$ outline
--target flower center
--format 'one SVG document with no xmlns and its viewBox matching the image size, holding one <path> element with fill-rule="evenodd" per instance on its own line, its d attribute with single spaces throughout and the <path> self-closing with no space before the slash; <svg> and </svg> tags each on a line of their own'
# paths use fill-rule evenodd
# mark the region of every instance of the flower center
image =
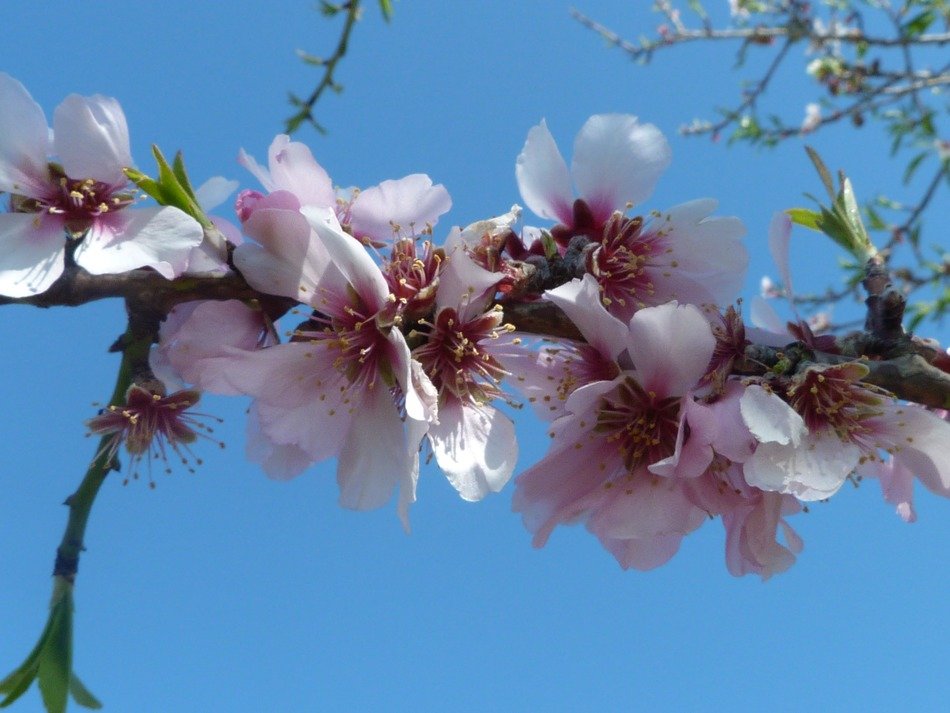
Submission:
<svg viewBox="0 0 950 713">
<path fill-rule="evenodd" d="M 444 308 L 438 312 L 435 323 L 431 324 L 427 342 L 414 350 L 413 355 L 440 392 L 446 390 L 460 399 L 481 404 L 503 395 L 498 385 L 508 373 L 485 348 L 482 343 L 488 340 L 496 340 L 504 333 L 513 331 L 513 325 L 501 324 L 503 318 L 500 308 L 490 311 L 463 323 L 454 308 Z"/>
<path fill-rule="evenodd" d="M 786 393 L 790 405 L 803 419 L 809 431 L 833 430 L 843 442 L 861 442 L 870 435 L 870 430 L 862 422 L 881 413 L 876 407 L 881 403 L 882 397 L 866 388 L 859 380 L 869 372 L 866 367 L 856 362 L 830 366 L 811 366 L 794 378 Z"/>
<path fill-rule="evenodd" d="M 648 269 L 658 267 L 658 258 L 671 252 L 663 230 L 643 232 L 643 218 L 628 218 L 616 211 L 605 225 L 600 246 L 589 254 L 587 269 L 597 280 L 600 286 L 605 305 L 616 304 L 630 311 L 646 306 L 655 291 L 652 272 Z"/>
<path fill-rule="evenodd" d="M 203 462 L 192 453 L 189 446 L 200 437 L 214 440 L 210 435 L 214 430 L 203 422 L 210 419 L 220 422 L 217 418 L 203 414 L 189 413 L 189 409 L 199 401 L 200 393 L 194 390 L 178 391 L 166 397 L 134 384 L 127 391 L 125 405 L 111 405 L 86 423 L 91 434 L 111 436 L 96 457 L 106 456 L 111 462 L 123 441 L 132 460 L 128 477 L 138 478 L 137 467 L 144 458 L 151 464 L 152 456 L 166 463 L 166 472 L 172 472 L 168 466 L 169 448 L 191 472 L 195 472 L 191 464 L 199 465 Z M 149 471 L 150 486 L 155 486 Z M 213 441 L 223 448 L 224 442 Z"/>
<path fill-rule="evenodd" d="M 628 472 L 632 473 L 638 468 L 655 463 L 674 453 L 679 424 L 680 399 L 676 397 L 659 398 L 654 392 L 646 392 L 634 379 L 627 377 L 612 395 L 604 398 L 597 414 L 596 430 L 606 436 L 607 441 L 616 444 Z"/>
<path fill-rule="evenodd" d="M 54 164 L 50 164 L 51 181 L 46 195 L 41 198 L 15 197 L 12 206 L 13 212 L 25 212 L 46 213 L 62 217 L 66 228 L 75 237 L 81 236 L 97 219 L 108 213 L 122 209 L 134 202 L 135 198 L 134 192 L 122 192 L 115 186 L 89 178 L 85 179 L 73 179 L 65 175 L 60 167 Z"/>
<path fill-rule="evenodd" d="M 429 240 L 423 241 L 421 255 L 418 252 L 415 239 L 400 239 L 393 244 L 391 256 L 383 265 L 382 271 L 390 289 L 404 309 L 408 320 L 414 321 L 427 315 L 431 310 L 435 302 L 438 272 L 443 260 L 443 250 L 435 249 Z"/>
</svg>

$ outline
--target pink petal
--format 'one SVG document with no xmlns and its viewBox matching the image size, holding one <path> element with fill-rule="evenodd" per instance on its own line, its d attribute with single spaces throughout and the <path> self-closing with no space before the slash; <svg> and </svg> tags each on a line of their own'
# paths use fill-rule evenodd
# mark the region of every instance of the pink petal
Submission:
<svg viewBox="0 0 950 713">
<path fill-rule="evenodd" d="M 573 218 L 573 197 L 570 178 L 566 164 L 543 119 L 540 124 L 530 130 L 523 148 L 516 161 L 516 176 L 520 192 L 527 206 L 538 216 L 570 225 Z"/>
<path fill-rule="evenodd" d="M 57 280 L 64 270 L 64 257 L 66 242 L 62 218 L 44 214 L 0 213 L 0 294 L 11 297 L 26 297 L 44 292 Z"/>
<path fill-rule="evenodd" d="M 433 186 L 431 179 L 426 174 L 413 174 L 398 180 L 386 180 L 378 185 L 361 191 L 351 205 L 351 225 L 356 237 L 367 236 L 380 241 L 387 241 L 396 236 L 405 237 L 422 234 L 425 229 L 436 224 L 439 217 L 451 208 L 451 200 L 445 187 L 441 184 Z"/>
<path fill-rule="evenodd" d="M 403 425 L 388 388 L 378 385 L 364 392 L 362 404 L 353 404 L 358 414 L 344 440 L 338 462 L 337 479 L 340 489 L 339 504 L 349 509 L 366 510 L 380 507 L 389 501 L 396 486 L 403 482 L 406 472 L 411 471 L 413 465 L 408 456 Z"/>
<path fill-rule="evenodd" d="M 487 309 L 486 299 L 494 296 L 494 286 L 505 276 L 501 273 L 493 273 L 476 264 L 469 255 L 466 249 L 466 244 L 458 228 L 453 228 L 445 242 L 444 249 L 446 256 L 444 267 L 440 275 L 436 298 L 437 309 L 448 307 L 455 309 L 463 319 L 471 318 Z"/>
<path fill-rule="evenodd" d="M 582 433 L 576 443 L 569 443 L 549 451 L 545 458 L 518 476 L 511 509 L 522 514 L 523 523 L 528 531 L 534 534 L 533 543 L 535 547 L 543 547 L 556 525 L 573 521 L 585 512 L 585 500 L 602 488 L 612 473 L 600 471 L 597 464 L 604 458 L 601 441 Z"/>
<path fill-rule="evenodd" d="M 636 473 L 630 480 L 619 478 L 609 490 L 605 490 L 602 502 L 595 510 L 588 521 L 588 529 L 603 540 L 616 539 L 647 539 L 665 535 L 686 534 L 700 525 L 706 515 L 693 505 L 686 496 L 679 481 L 651 476 L 645 473 Z"/>
<path fill-rule="evenodd" d="M 43 110 L 33 99 L 22 84 L 5 73 L 0 72 L 0 190 L 35 197 L 43 197 L 49 182 L 48 174 L 49 132 Z"/>
<path fill-rule="evenodd" d="M 228 180 L 221 176 L 216 176 L 207 180 L 194 191 L 199 204 L 204 211 L 208 212 L 216 208 L 225 202 L 238 188 L 240 184 L 235 180 Z"/>
<path fill-rule="evenodd" d="M 581 129 L 575 140 L 571 172 L 581 196 L 587 201 L 596 220 L 606 221 L 614 210 L 624 210 L 627 203 L 640 204 L 651 194 L 660 175 L 670 164 L 671 150 L 661 131 L 652 124 L 640 124 L 635 116 L 618 114 L 603 114 L 591 116 Z"/>
<path fill-rule="evenodd" d="M 115 99 L 99 95 L 84 97 L 74 94 L 67 97 L 55 110 L 53 123 L 55 152 L 59 158 L 67 175 L 76 179 L 92 178 L 114 186 L 124 185 L 128 181 L 122 169 L 132 166 L 128 129 L 125 117 L 120 105 Z"/>
<path fill-rule="evenodd" d="M 893 443 L 894 459 L 914 474 L 929 491 L 950 498 L 950 423 L 923 408 L 911 405 L 905 406 L 891 404 L 885 407 L 888 418 L 893 424 L 889 434 Z"/>
<path fill-rule="evenodd" d="M 624 323 L 608 313 L 601 302 L 599 285 L 593 275 L 585 274 L 581 280 L 575 279 L 557 288 L 545 292 L 544 297 L 558 306 L 578 328 L 588 343 L 595 347 L 605 358 L 615 360 L 626 347 L 627 337 Z"/>
<path fill-rule="evenodd" d="M 773 259 L 778 269 L 783 288 L 790 296 L 794 291 L 792 285 L 789 262 L 789 248 L 792 226 L 791 220 L 785 212 L 779 212 L 774 214 L 770 224 L 768 238 L 769 248 Z"/>
<path fill-rule="evenodd" d="M 157 351 L 164 355 L 170 367 L 187 382 L 216 393 L 229 394 L 242 393 L 232 387 L 227 375 L 232 365 L 234 350 L 252 351 L 256 349 L 265 324 L 262 312 L 237 300 L 184 303 L 175 307 L 162 324 L 160 333 L 161 343 Z"/>
<path fill-rule="evenodd" d="M 312 462 L 308 454 L 295 445 L 274 443 L 264 434 L 260 430 L 259 418 L 256 407 L 252 405 L 249 412 L 246 430 L 247 434 L 246 453 L 249 460 L 261 464 L 265 472 L 269 477 L 280 480 L 288 480 L 302 473 Z"/>
<path fill-rule="evenodd" d="M 615 557 L 622 568 L 643 571 L 649 571 L 666 563 L 677 553 L 684 535 L 680 534 L 673 534 L 644 539 L 613 539 L 601 540 L 604 547 Z"/>
<path fill-rule="evenodd" d="M 268 150 L 270 177 L 274 187 L 270 190 L 286 190 L 297 196 L 302 205 L 321 207 L 334 207 L 336 203 L 336 195 L 331 181 L 327 173 L 314 158 L 309 148 L 303 143 L 290 141 L 289 136 L 281 134 L 275 137 Z"/>
<path fill-rule="evenodd" d="M 309 223 L 299 211 L 276 208 L 257 207 L 244 224 L 245 233 L 261 245 L 245 242 L 234 250 L 234 263 L 251 286 L 265 293 L 290 297 L 304 303 L 314 304 L 319 299 L 318 286 L 332 261 L 324 245 L 312 235 Z M 265 201 L 273 196 L 290 195 L 284 192 L 276 192 L 267 197 Z"/>
<path fill-rule="evenodd" d="M 360 242 L 342 231 L 332 210 L 326 210 L 305 206 L 301 210 L 318 237 L 323 243 L 334 265 L 353 288 L 368 307 L 378 310 L 383 307 L 389 291 L 380 269 Z"/>
<path fill-rule="evenodd" d="M 706 371 L 715 346 L 715 341 L 708 323 L 698 308 L 692 305 L 668 304 L 638 310 L 629 323 L 628 351 L 637 371 L 637 379 L 645 390 L 655 392 L 662 397 L 681 395 L 694 388 Z"/>
<path fill-rule="evenodd" d="M 707 470 L 714 456 L 712 445 L 718 437 L 718 424 L 715 412 L 708 408 L 694 401 L 692 396 L 686 395 L 682 400 L 681 419 L 674 452 L 670 457 L 648 466 L 648 470 L 652 473 L 666 477 L 693 478 L 701 475 Z"/>
</svg>

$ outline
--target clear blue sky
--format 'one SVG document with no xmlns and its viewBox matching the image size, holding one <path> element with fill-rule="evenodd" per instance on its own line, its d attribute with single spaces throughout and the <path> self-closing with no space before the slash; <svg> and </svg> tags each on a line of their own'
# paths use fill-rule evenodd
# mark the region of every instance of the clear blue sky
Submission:
<svg viewBox="0 0 950 713">
<path fill-rule="evenodd" d="M 423 473 L 410 536 L 403 535 L 394 508 L 356 514 L 338 509 L 332 464 L 322 464 L 290 483 L 271 482 L 243 459 L 245 401 L 208 397 L 203 410 L 223 416 L 226 450 L 198 446 L 207 463 L 195 474 L 160 475 L 157 489 L 108 480 L 92 515 L 76 593 L 75 669 L 111 712 L 719 710 L 935 710 L 947 704 L 944 666 L 950 634 L 946 606 L 950 504 L 918 491 L 918 523 L 906 526 L 882 500 L 876 482 L 850 489 L 792 521 L 807 543 L 796 567 L 768 582 L 729 576 L 724 564 L 722 527 L 712 521 L 690 536 L 671 563 L 651 573 L 624 572 L 582 528 L 562 529 L 538 552 L 510 508 L 511 488 L 479 505 L 462 502 L 433 467 Z M 721 201 L 720 212 L 746 220 L 752 263 L 746 294 L 752 296 L 769 266 L 764 236 L 772 212 L 803 203 L 802 192 L 820 190 L 799 143 L 766 153 L 676 137 L 676 127 L 737 95 L 731 55 L 696 46 L 658 56 L 653 67 L 639 68 L 568 18 L 566 0 L 458 2 L 402 0 L 389 27 L 370 5 L 338 75 L 347 89 L 317 109 L 330 135 L 299 131 L 338 184 L 362 186 L 420 171 L 447 185 L 455 205 L 436 232 L 503 212 L 519 200 L 513 166 L 528 129 L 544 116 L 567 154 L 575 132 L 592 112 L 630 112 L 660 126 L 672 143 L 675 158 L 646 209 L 711 195 Z M 0 68 L 21 80 L 48 113 L 70 92 L 115 95 L 125 106 L 138 165 L 150 171 L 150 142 L 170 154 L 181 147 L 196 183 L 219 173 L 257 187 L 234 160 L 241 146 L 260 159 L 288 113 L 287 91 L 307 92 L 318 74 L 295 59 L 294 48 L 327 53 L 337 31 L 304 0 L 134 3 L 6 0 L 0 30 Z M 61 501 L 74 489 L 94 448 L 81 424 L 110 393 L 117 359 L 105 350 L 124 327 L 120 302 L 69 309 L 1 308 L 0 384 L 6 416 L 0 442 L 3 490 L 0 508 L 0 669 L 11 669 L 32 646 L 45 618 L 53 556 L 67 516 Z M 859 191 L 900 190 L 880 134 L 836 129 L 813 140 L 832 168 L 847 168 Z M 838 252 L 816 235 L 796 232 L 792 241 L 798 290 L 820 289 L 834 279 Z M 577 0 L 580 8 L 632 36 L 651 33 L 658 21 L 644 0 Z M 524 467 L 543 452 L 543 430 L 526 415 L 519 421 Z M 797 117 L 808 98 L 799 77 L 781 97 Z M 41 710 L 35 688 L 13 710 Z M 950 220 L 946 201 L 931 216 L 933 226 Z"/>
</svg>

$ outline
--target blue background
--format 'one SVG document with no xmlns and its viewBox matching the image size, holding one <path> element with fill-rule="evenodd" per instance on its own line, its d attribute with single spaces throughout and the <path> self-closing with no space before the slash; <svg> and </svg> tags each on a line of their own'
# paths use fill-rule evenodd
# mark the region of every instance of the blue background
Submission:
<svg viewBox="0 0 950 713">
<path fill-rule="evenodd" d="M 871 482 L 791 519 L 807 545 L 796 567 L 768 582 L 730 577 L 724 566 L 722 527 L 711 521 L 689 538 L 671 563 L 651 573 L 623 572 L 583 529 L 561 529 L 537 552 L 510 507 L 511 488 L 477 505 L 462 502 L 434 467 L 424 471 L 410 537 L 403 535 L 393 508 L 362 514 L 338 509 L 333 464 L 321 464 L 290 483 L 271 482 L 243 459 L 246 400 L 206 397 L 201 409 L 224 417 L 224 452 L 207 442 L 196 447 L 207 461 L 196 473 L 157 474 L 158 488 L 107 480 L 92 515 L 76 593 L 75 669 L 110 711 L 388 711 L 763 710 L 936 710 L 947 703 L 949 504 L 918 491 L 919 523 L 904 525 Z M 544 116 L 566 155 L 579 126 L 593 112 L 629 112 L 658 125 L 673 143 L 674 160 L 644 210 L 711 195 L 721 201 L 719 213 L 746 220 L 752 262 L 745 296 L 755 295 L 761 274 L 775 275 L 764 240 L 772 212 L 805 203 L 801 193 L 821 189 L 798 140 L 768 152 L 676 136 L 678 126 L 735 100 L 739 79 L 730 49 L 694 45 L 659 54 L 651 67 L 640 68 L 569 18 L 566 3 L 543 0 L 463 2 L 400 1 L 389 27 L 370 3 L 337 77 L 347 89 L 317 106 L 329 136 L 299 131 L 338 185 L 366 185 L 423 171 L 449 188 L 455 205 L 435 231 L 506 211 L 519 197 L 512 167 L 529 128 Z M 319 76 L 292 52 L 329 53 L 338 31 L 306 2 L 30 2 L 6 0 L 0 25 L 0 68 L 21 80 L 48 114 L 68 93 L 115 95 L 125 107 L 138 166 L 150 172 L 149 144 L 183 151 L 195 183 L 218 174 L 258 187 L 234 161 L 240 146 L 261 159 L 288 114 L 287 91 L 307 94 Z M 110 393 L 117 360 L 105 350 L 124 327 L 122 304 L 108 301 L 75 309 L 3 308 L 0 386 L 6 415 L 0 441 L 0 668 L 12 669 L 32 646 L 45 618 L 53 555 L 67 517 L 62 501 L 74 488 L 95 448 L 81 424 Z M 900 166 L 886 158 L 886 137 L 870 124 L 861 132 L 838 126 L 810 138 L 832 168 L 847 168 L 861 197 L 886 189 L 901 199 Z M 795 231 L 793 270 L 800 293 L 840 281 L 837 249 L 817 234 Z M 631 37 L 654 32 L 659 20 L 643 1 L 583 0 L 580 8 Z M 812 97 L 802 72 L 804 48 L 795 48 L 793 61 L 768 99 L 795 120 Z M 526 412 L 519 420 L 523 469 L 544 451 L 543 430 Z M 939 240 L 950 215 L 944 194 L 929 217 L 929 240 Z M 13 710 L 40 710 L 35 688 Z M 928 324 L 927 332 L 947 343 L 948 329 Z M 752 54 L 746 76 L 764 65 Z M 859 314 L 839 307 L 838 320 Z"/>
</svg>

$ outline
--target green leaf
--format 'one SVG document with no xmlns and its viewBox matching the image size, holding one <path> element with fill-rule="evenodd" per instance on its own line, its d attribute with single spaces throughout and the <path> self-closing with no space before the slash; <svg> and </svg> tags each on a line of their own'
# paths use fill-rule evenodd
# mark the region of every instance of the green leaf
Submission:
<svg viewBox="0 0 950 713">
<path fill-rule="evenodd" d="M 161 202 L 163 195 L 161 186 L 155 181 L 145 174 L 133 168 L 125 168 L 124 171 L 127 177 L 148 195 L 158 202 Z"/>
<path fill-rule="evenodd" d="M 394 9 L 393 5 L 392 0 L 379 0 L 379 4 L 381 12 L 385 21 L 389 22 L 392 18 L 394 13 Z"/>
<path fill-rule="evenodd" d="M 902 181 L 905 185 L 909 183 L 917 169 L 923 160 L 928 156 L 929 152 L 921 152 L 912 158 L 908 163 L 903 174 Z"/>
<path fill-rule="evenodd" d="M 793 208 L 785 211 L 793 223 L 799 225 L 809 228 L 818 232 L 822 232 L 821 223 L 821 214 L 813 210 L 802 208 Z"/>
<path fill-rule="evenodd" d="M 70 675 L 69 691 L 76 703 L 84 707 L 92 709 L 102 709 L 102 704 L 85 686 L 78 677 L 74 673 Z"/>
<path fill-rule="evenodd" d="M 195 192 L 189 179 L 184 165 L 182 151 L 177 151 L 172 166 L 172 170 L 179 183 L 192 200 L 197 204 L 197 198 Z"/>
<path fill-rule="evenodd" d="M 542 230 L 540 238 L 544 251 L 545 257 L 550 259 L 558 255 L 558 247 L 556 242 L 553 237 L 548 231 Z"/>
<path fill-rule="evenodd" d="M 72 585 L 56 576 L 49 617 L 37 643 L 21 666 L 0 682 L 0 693 L 8 694 L 0 703 L 0 707 L 7 707 L 23 695 L 29 688 L 33 681 L 37 681 L 47 713 L 65 713 L 70 693 L 78 704 L 91 708 L 102 708 L 101 704 L 72 672 L 72 652 L 73 610 Z"/>
<path fill-rule="evenodd" d="M 809 146 L 805 146 L 806 151 L 816 169 L 823 184 L 831 200 L 835 201 L 835 193 L 834 186 L 831 175 L 817 151 Z"/>
<path fill-rule="evenodd" d="M 926 10 L 902 25 L 901 30 L 903 35 L 907 37 L 913 37 L 923 34 L 930 26 L 936 18 L 936 14 L 931 10 Z"/>
<path fill-rule="evenodd" d="M 869 204 L 866 204 L 864 208 L 870 222 L 870 229 L 877 231 L 886 229 L 887 225 L 875 208 Z"/>
</svg>

